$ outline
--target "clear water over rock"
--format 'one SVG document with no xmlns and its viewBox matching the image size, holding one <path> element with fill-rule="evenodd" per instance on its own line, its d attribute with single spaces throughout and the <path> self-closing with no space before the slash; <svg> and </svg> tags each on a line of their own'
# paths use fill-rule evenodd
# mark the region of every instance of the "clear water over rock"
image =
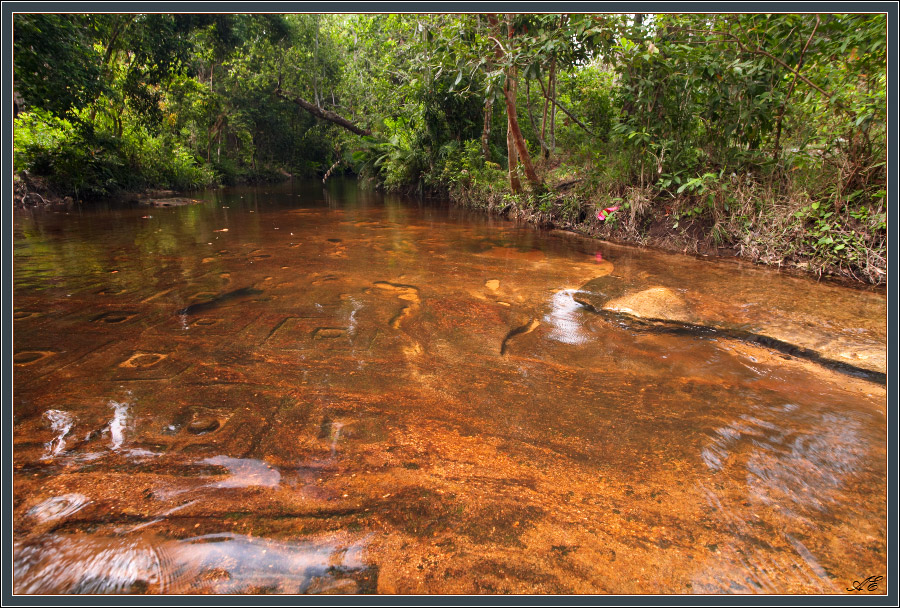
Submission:
<svg viewBox="0 0 900 608">
<path fill-rule="evenodd" d="M 884 385 L 754 342 L 719 334 L 648 331 L 638 317 L 760 332 L 863 366 L 885 360 L 886 302 L 884 293 L 849 289 L 743 265 L 645 251 L 552 234 L 444 207 L 370 194 L 346 181 L 299 183 L 198 194 L 199 204 L 156 209 L 96 208 L 75 212 L 23 211 L 14 214 L 13 425 L 14 591 L 23 593 L 842 593 L 862 576 L 886 573 L 886 394 Z"/>
</svg>

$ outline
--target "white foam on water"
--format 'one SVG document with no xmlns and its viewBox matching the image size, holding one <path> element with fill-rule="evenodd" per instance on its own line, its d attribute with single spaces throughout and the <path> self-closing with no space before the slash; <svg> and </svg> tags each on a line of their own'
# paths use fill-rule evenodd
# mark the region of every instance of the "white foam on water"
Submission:
<svg viewBox="0 0 900 608">
<path fill-rule="evenodd" d="M 64 449 L 66 445 L 65 439 L 74 424 L 74 417 L 71 413 L 60 410 L 48 410 L 44 413 L 44 417 L 51 423 L 51 430 L 56 433 L 56 437 L 45 445 L 46 449 L 45 458 L 51 458 L 61 453 Z"/>
<path fill-rule="evenodd" d="M 229 477 L 212 485 L 212 487 L 223 488 L 260 486 L 269 487 L 276 487 L 280 484 L 281 476 L 279 471 L 261 460 L 249 458 L 235 458 L 221 455 L 202 460 L 201 464 L 221 466 L 228 469 Z"/>
<path fill-rule="evenodd" d="M 361 308 L 363 308 L 363 304 L 355 299 L 351 297 L 350 301 L 353 306 L 353 308 L 349 316 L 347 334 L 352 337 L 355 334 L 357 323 L 356 315 Z"/>
<path fill-rule="evenodd" d="M 140 582 L 152 590 L 159 590 L 161 580 L 159 559 L 154 548 L 141 539 L 116 539 L 94 538 L 60 534 L 42 538 L 33 544 L 18 543 L 14 550 L 14 567 L 16 574 L 14 588 L 15 593 L 118 594 L 130 592 L 134 584 Z"/>
<path fill-rule="evenodd" d="M 109 424 L 109 428 L 111 436 L 111 441 L 110 448 L 114 451 L 119 450 L 124 441 L 124 432 L 127 427 L 128 409 L 130 405 L 127 401 L 122 403 L 115 401 L 110 401 L 109 405 L 114 409 L 114 414 L 112 419 Z"/>
<path fill-rule="evenodd" d="M 350 589 L 356 589 L 356 585 L 347 574 L 366 568 L 365 551 L 369 541 L 369 536 L 357 540 L 325 538 L 286 542 L 229 533 L 218 533 L 167 543 L 159 549 L 166 567 L 163 575 L 166 583 L 163 592 L 179 592 L 204 591 L 222 594 L 241 593 L 253 588 L 270 587 L 277 593 L 315 593 L 331 588 L 341 588 L 340 583 L 350 583 Z M 216 579 L 204 579 L 197 574 L 215 569 L 226 572 L 227 576 Z"/>
<path fill-rule="evenodd" d="M 46 522 L 65 518 L 79 510 L 91 502 L 86 496 L 76 493 L 72 493 L 50 498 L 29 509 L 28 514 L 41 522 Z"/>
</svg>

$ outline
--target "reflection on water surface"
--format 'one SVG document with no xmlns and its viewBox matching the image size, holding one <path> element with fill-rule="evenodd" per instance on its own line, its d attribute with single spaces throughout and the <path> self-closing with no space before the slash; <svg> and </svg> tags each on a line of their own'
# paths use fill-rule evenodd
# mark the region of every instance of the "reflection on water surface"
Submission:
<svg viewBox="0 0 900 608">
<path fill-rule="evenodd" d="M 839 593 L 865 574 L 886 574 L 886 400 L 884 386 L 761 346 L 717 336 L 652 331 L 591 311 L 572 297 L 624 283 L 641 285 L 640 297 L 665 311 L 742 327 L 765 327 L 850 357 L 877 357 L 885 342 L 885 298 L 881 293 L 852 290 L 731 263 L 716 263 L 559 236 L 454 210 L 387 199 L 335 180 L 327 185 L 292 184 L 209 193 L 201 205 L 154 210 L 17 211 L 14 228 L 14 590 L 23 593 Z"/>
</svg>

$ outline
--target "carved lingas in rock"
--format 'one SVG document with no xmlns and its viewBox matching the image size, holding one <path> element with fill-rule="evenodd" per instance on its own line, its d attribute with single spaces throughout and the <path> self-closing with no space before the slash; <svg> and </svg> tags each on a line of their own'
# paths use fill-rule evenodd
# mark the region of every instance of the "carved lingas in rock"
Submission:
<svg viewBox="0 0 900 608">
<path fill-rule="evenodd" d="M 109 311 L 96 316 L 91 319 L 94 322 L 101 322 L 109 324 L 117 324 L 128 320 L 137 315 L 137 313 L 133 311 Z"/>
<path fill-rule="evenodd" d="M 120 367 L 133 368 L 143 368 L 150 367 L 157 364 L 169 356 L 165 354 L 153 353 L 135 353 L 125 361 L 119 364 Z"/>
<path fill-rule="evenodd" d="M 189 433 L 196 435 L 206 434 L 217 430 L 220 426 L 219 420 L 209 417 L 198 417 L 189 423 L 186 428 Z"/>
<path fill-rule="evenodd" d="M 418 308 L 420 303 L 419 292 L 418 288 L 414 286 L 402 284 L 396 284 L 384 281 L 376 281 L 373 286 L 383 291 L 396 293 L 397 298 L 411 303 L 403 307 L 389 322 L 390 326 L 395 329 L 399 329 L 400 322 Z"/>
<path fill-rule="evenodd" d="M 52 351 L 20 351 L 14 355 L 13 360 L 14 364 L 20 366 L 25 366 L 33 364 L 52 355 L 57 354 Z"/>
<path fill-rule="evenodd" d="M 342 328 L 319 327 L 314 330 L 312 334 L 313 339 L 332 339 L 341 337 L 346 334 L 346 330 Z"/>
</svg>

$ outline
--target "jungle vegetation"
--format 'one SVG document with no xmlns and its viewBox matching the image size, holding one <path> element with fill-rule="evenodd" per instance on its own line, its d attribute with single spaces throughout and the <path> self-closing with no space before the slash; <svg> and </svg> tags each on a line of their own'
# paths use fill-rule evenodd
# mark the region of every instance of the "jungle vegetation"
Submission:
<svg viewBox="0 0 900 608">
<path fill-rule="evenodd" d="M 82 200 L 148 188 L 191 189 L 253 181 L 351 174 L 382 189 L 448 197 L 459 203 L 623 241 L 663 245 L 690 251 L 727 251 L 752 260 L 883 283 L 886 277 L 886 17 L 882 14 L 658 14 L 316 15 L 16 14 L 14 20 L 15 170 L 44 177 L 57 193 Z"/>
</svg>

